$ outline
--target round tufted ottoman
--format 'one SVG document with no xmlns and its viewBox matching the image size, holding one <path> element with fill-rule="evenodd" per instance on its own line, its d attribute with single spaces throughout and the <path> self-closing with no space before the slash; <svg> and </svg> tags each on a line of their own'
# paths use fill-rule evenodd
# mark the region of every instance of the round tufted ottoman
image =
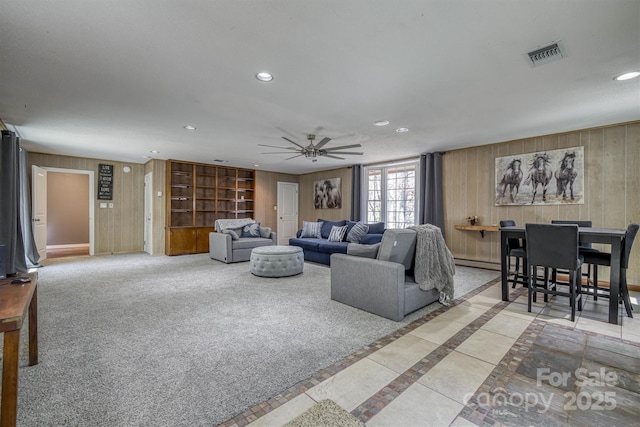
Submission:
<svg viewBox="0 0 640 427">
<path fill-rule="evenodd" d="M 303 273 L 304 257 L 302 248 L 297 246 L 263 246 L 252 249 L 250 260 L 250 270 L 253 275 L 264 277 L 284 277 Z"/>
</svg>

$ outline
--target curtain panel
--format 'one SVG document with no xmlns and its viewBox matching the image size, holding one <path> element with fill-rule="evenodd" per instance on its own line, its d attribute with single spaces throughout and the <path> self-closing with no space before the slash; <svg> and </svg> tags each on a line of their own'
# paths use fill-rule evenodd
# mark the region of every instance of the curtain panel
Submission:
<svg viewBox="0 0 640 427">
<path fill-rule="evenodd" d="M 361 201 L 362 199 L 362 165 L 358 164 L 352 166 L 352 183 L 351 206 L 351 212 L 350 221 L 361 221 L 362 211 Z"/>
<path fill-rule="evenodd" d="M 421 202 L 419 220 L 419 224 L 430 224 L 438 226 L 441 230 L 444 237 L 444 214 L 442 174 L 442 157 L 445 153 L 439 152 L 433 153 L 424 153 L 420 155 L 420 174 L 422 182 L 420 190 L 420 198 Z"/>
</svg>

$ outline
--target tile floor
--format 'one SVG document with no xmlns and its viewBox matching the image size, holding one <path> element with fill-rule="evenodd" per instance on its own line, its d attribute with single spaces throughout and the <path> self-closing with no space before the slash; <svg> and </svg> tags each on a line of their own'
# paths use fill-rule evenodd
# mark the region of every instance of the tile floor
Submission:
<svg viewBox="0 0 640 427">
<path fill-rule="evenodd" d="M 575 321 L 571 322 L 568 302 L 559 297 L 544 305 L 541 297 L 529 314 L 525 289 L 511 291 L 512 302 L 501 302 L 500 281 L 496 280 L 457 300 L 451 308 L 443 307 L 325 369 L 313 377 L 223 423 L 223 427 L 244 426 L 279 426 L 289 421 L 323 399 L 331 399 L 368 426 L 417 426 L 524 425 L 619 426 L 640 425 L 640 293 L 631 292 L 636 316 L 632 320 L 620 311 L 620 325 L 606 324 L 608 300 L 601 298 L 597 301 L 587 298 Z"/>
</svg>

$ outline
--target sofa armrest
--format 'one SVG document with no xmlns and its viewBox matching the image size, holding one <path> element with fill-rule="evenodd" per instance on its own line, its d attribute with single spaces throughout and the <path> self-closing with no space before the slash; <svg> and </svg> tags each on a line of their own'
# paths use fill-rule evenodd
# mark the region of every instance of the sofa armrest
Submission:
<svg viewBox="0 0 640 427">
<path fill-rule="evenodd" d="M 276 232 L 272 232 L 271 231 L 269 239 L 270 237 L 271 241 L 272 239 L 273 245 L 277 245 L 277 234 Z"/>
<path fill-rule="evenodd" d="M 331 299 L 375 314 L 396 321 L 401 321 L 404 317 L 405 295 L 404 291 L 405 279 L 405 269 L 403 264 L 341 254 L 331 254 Z"/>
<path fill-rule="evenodd" d="M 232 240 L 231 235 L 225 233 L 211 232 L 209 235 L 209 246 L 210 258 L 227 263 L 233 262 L 232 255 Z"/>
</svg>

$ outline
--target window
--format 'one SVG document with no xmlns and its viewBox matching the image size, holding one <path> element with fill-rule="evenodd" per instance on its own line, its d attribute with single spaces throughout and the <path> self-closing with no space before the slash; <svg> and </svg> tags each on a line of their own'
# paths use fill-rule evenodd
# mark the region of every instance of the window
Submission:
<svg viewBox="0 0 640 427">
<path fill-rule="evenodd" d="M 364 167 L 365 179 L 365 197 L 363 197 L 365 205 L 364 210 L 367 222 L 384 222 L 386 228 L 404 228 L 417 224 L 419 162 L 417 160 L 400 164 Z"/>
</svg>

